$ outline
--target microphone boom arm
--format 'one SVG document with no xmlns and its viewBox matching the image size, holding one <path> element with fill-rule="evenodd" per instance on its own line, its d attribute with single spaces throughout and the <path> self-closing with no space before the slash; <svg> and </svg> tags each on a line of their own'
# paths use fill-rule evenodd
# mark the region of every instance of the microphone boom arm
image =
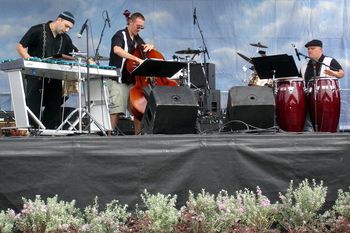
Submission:
<svg viewBox="0 0 350 233">
<path fill-rule="evenodd" d="M 202 68 L 204 71 L 204 75 L 206 83 L 206 91 L 210 91 L 208 90 L 212 87 L 209 86 L 208 73 L 208 65 L 206 63 L 206 55 L 210 61 L 209 51 L 208 53 L 208 51 L 203 34 L 202 30 L 201 30 L 197 16 L 198 15 L 193 15 L 195 16 L 194 19 L 195 23 L 197 26 L 200 33 L 203 45 L 203 50 L 204 54 L 203 59 L 204 57 L 204 70 L 202 66 Z"/>
<path fill-rule="evenodd" d="M 338 71 L 340 70 L 338 69 L 337 69 L 331 66 L 319 61 L 312 58 L 300 52 L 298 52 L 300 56 L 302 56 L 306 59 L 308 59 L 314 62 L 325 66 L 333 70 Z"/>
<path fill-rule="evenodd" d="M 99 61 L 100 57 L 99 53 L 99 49 L 102 39 L 104 35 L 104 32 L 106 27 L 107 21 L 107 19 L 105 19 L 103 29 L 102 29 L 100 37 L 99 42 L 96 49 L 94 59 L 99 66 Z"/>
</svg>

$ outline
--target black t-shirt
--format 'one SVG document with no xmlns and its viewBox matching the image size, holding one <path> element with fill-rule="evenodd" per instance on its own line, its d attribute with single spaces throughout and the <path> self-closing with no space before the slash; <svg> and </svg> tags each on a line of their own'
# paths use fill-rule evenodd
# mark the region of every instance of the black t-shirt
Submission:
<svg viewBox="0 0 350 233">
<path fill-rule="evenodd" d="M 121 68 L 122 64 L 123 58 L 115 54 L 113 51 L 114 46 L 118 46 L 124 49 L 125 49 L 125 41 L 123 33 L 124 32 L 126 36 L 127 42 L 127 52 L 133 54 L 134 51 L 137 46 L 137 45 L 146 44 L 140 36 L 135 36 L 133 40 L 131 38 L 128 32 L 127 28 L 125 28 L 125 29 L 117 31 L 114 35 L 111 40 L 111 45 L 110 56 L 109 65 L 112 66 L 116 66 L 117 68 Z M 126 70 L 124 65 L 122 72 L 122 82 L 125 83 L 129 84 L 134 82 L 134 80 Z"/>
<path fill-rule="evenodd" d="M 307 84 L 310 80 L 312 78 L 315 76 L 314 71 L 313 65 L 311 60 L 310 60 L 307 65 L 307 67 L 305 73 L 305 83 Z M 341 66 L 336 59 L 332 58 L 330 65 L 332 68 L 329 69 L 334 70 L 338 70 L 343 68 Z M 320 76 L 321 68 L 322 64 L 318 63 L 316 63 L 316 76 Z M 323 62 L 323 61 L 325 57 L 326 56 L 322 55 L 319 60 L 319 62 Z"/>
<path fill-rule="evenodd" d="M 58 34 L 55 38 L 49 26 L 50 21 L 44 24 L 39 24 L 34 26 L 30 28 L 22 38 L 19 43 L 23 45 L 23 47 L 28 48 L 28 52 L 30 56 L 35 57 L 43 58 L 44 57 L 48 57 L 52 56 L 56 54 L 64 54 L 69 55 L 73 50 L 78 52 L 78 49 L 74 46 L 70 37 L 66 34 Z M 43 55 L 43 47 L 45 47 L 45 51 Z M 45 46 L 44 42 L 45 40 Z M 44 29 L 45 26 L 45 31 Z"/>
</svg>

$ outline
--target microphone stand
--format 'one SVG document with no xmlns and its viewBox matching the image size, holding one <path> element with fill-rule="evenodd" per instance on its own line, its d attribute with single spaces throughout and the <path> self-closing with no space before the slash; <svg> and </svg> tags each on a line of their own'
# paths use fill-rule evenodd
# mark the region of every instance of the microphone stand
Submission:
<svg viewBox="0 0 350 233">
<path fill-rule="evenodd" d="M 89 27 L 90 26 L 86 25 L 86 45 L 87 59 L 86 63 L 87 71 L 86 75 L 87 93 L 87 102 L 88 102 L 87 106 L 87 110 L 88 114 L 86 114 L 90 117 L 90 106 L 91 102 L 90 97 L 90 72 L 89 57 L 90 59 L 89 50 Z M 90 134 L 91 132 L 91 128 L 89 124 L 88 129 L 88 133 Z M 90 123 L 90 118 L 89 120 Z"/>
<path fill-rule="evenodd" d="M 99 49 L 104 33 L 105 27 L 106 29 L 107 19 L 105 19 L 103 28 L 101 32 L 100 38 L 95 52 L 95 56 L 94 57 L 97 64 L 98 66 L 99 64 L 100 58 L 101 58 L 99 54 Z"/>
<path fill-rule="evenodd" d="M 208 51 L 203 34 L 203 33 L 200 27 L 199 22 L 196 15 L 196 17 L 194 18 L 194 22 L 197 26 L 200 33 L 203 45 L 203 51 L 202 51 L 204 54 L 203 60 L 204 64 L 204 69 L 202 65 L 202 67 L 204 74 L 206 85 L 204 100 L 205 109 L 206 108 L 208 108 L 208 97 L 207 99 L 210 89 L 208 78 L 208 66 L 206 60 L 206 55 L 210 61 L 210 57 Z"/>
</svg>

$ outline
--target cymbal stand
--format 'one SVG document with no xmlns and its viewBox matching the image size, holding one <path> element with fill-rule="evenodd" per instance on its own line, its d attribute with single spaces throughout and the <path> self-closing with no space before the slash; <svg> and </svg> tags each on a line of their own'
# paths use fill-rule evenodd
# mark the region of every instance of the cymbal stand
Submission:
<svg viewBox="0 0 350 233">
<path fill-rule="evenodd" d="M 77 61 L 78 69 L 78 108 L 71 112 L 67 117 L 56 130 L 57 131 L 61 130 L 65 124 L 69 124 L 70 125 L 68 129 L 69 131 L 76 130 L 77 130 L 79 134 L 83 133 L 82 126 L 82 120 L 85 115 L 88 115 L 89 121 L 88 128 L 89 126 L 89 134 L 90 132 L 90 124 L 93 123 L 98 127 L 103 135 L 106 136 L 106 129 L 99 123 L 97 121 L 89 112 L 90 111 L 82 107 L 82 85 L 85 80 L 82 76 L 81 73 L 81 67 L 82 63 L 81 62 L 82 58 L 78 58 L 78 63 Z M 71 124 L 69 120 L 73 117 L 76 112 L 78 112 L 78 118 L 72 123 Z M 88 100 L 88 108 L 89 110 L 91 106 L 91 104 Z M 77 123 L 78 125 L 78 130 L 76 127 Z M 89 93 L 86 94 L 89 95 Z"/>
<path fill-rule="evenodd" d="M 190 72 L 191 65 L 190 67 L 191 63 L 191 59 L 190 61 L 189 56 L 186 56 L 187 69 L 186 72 L 186 77 L 185 81 L 186 79 L 186 84 L 187 84 L 190 89 L 191 87 L 191 70 Z"/>
</svg>

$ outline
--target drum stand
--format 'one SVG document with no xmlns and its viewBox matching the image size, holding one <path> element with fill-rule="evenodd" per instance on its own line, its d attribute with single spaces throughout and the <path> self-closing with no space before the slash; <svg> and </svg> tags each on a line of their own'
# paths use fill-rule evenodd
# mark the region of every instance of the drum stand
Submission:
<svg viewBox="0 0 350 233">
<path fill-rule="evenodd" d="M 86 79 L 82 78 L 81 71 L 81 58 L 78 58 L 78 63 L 77 61 L 78 67 L 78 108 L 71 112 L 67 117 L 64 122 L 63 121 L 59 127 L 58 127 L 56 131 L 58 131 L 63 128 L 64 124 L 68 124 L 70 125 L 68 129 L 69 131 L 76 130 L 79 134 L 83 133 L 82 126 L 82 120 L 85 115 L 88 115 L 89 121 L 88 128 L 89 127 L 91 123 L 93 123 L 100 129 L 101 133 L 105 136 L 107 136 L 106 131 L 106 129 L 99 123 L 97 121 L 89 112 L 86 108 L 82 108 L 82 85 L 85 80 Z M 72 124 L 68 121 L 73 117 L 76 112 L 78 112 L 78 117 Z M 91 104 L 88 100 L 88 108 L 89 110 L 91 106 Z M 76 127 L 77 123 L 78 125 L 78 130 Z"/>
</svg>

